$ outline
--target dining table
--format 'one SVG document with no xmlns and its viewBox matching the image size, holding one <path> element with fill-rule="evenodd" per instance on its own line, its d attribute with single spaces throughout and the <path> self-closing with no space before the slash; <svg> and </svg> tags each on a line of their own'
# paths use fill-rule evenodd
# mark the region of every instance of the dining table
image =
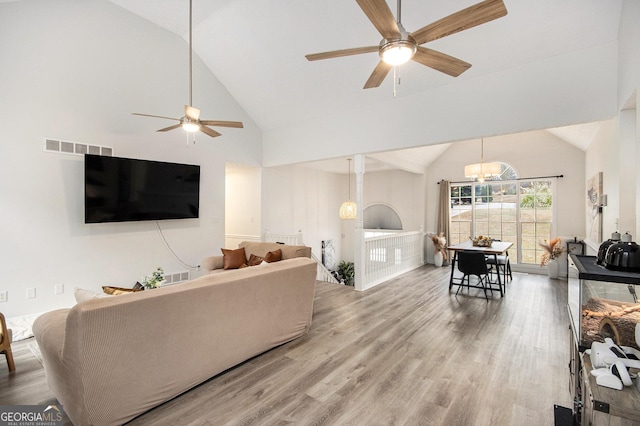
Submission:
<svg viewBox="0 0 640 426">
<path fill-rule="evenodd" d="M 513 242 L 499 241 L 492 241 L 491 245 L 487 246 L 480 246 L 474 245 L 472 240 L 467 240 L 467 241 L 448 247 L 447 249 L 454 252 L 451 263 L 451 271 L 449 287 L 450 291 L 453 285 L 462 285 L 470 287 L 475 287 L 468 284 L 463 284 L 461 279 L 460 283 L 456 282 L 455 283 L 454 274 L 456 268 L 457 254 L 460 251 L 476 251 L 481 252 L 486 256 L 494 256 L 494 265 L 498 265 L 498 255 L 503 255 L 513 246 Z M 500 297 L 504 296 L 502 281 L 498 270 L 496 274 Z M 491 291 L 496 291 L 492 287 L 487 289 Z"/>
</svg>

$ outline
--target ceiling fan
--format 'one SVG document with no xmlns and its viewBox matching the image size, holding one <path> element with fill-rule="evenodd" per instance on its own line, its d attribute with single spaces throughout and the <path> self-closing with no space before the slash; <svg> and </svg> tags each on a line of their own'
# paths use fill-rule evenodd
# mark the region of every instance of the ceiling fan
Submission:
<svg viewBox="0 0 640 426">
<path fill-rule="evenodd" d="M 397 21 L 394 17 L 385 0 L 355 0 L 383 38 L 379 45 L 339 50 L 306 55 L 305 57 L 310 61 L 320 60 L 374 52 L 378 52 L 380 61 L 365 84 L 364 89 L 372 88 L 380 86 L 392 67 L 403 64 L 411 60 L 454 77 L 458 76 L 471 67 L 471 64 L 456 58 L 420 45 L 491 21 L 506 15 L 507 11 L 502 0 L 486 0 L 459 11 L 432 23 L 412 33 L 408 33 L 401 24 L 401 0 L 397 0 Z"/>
<path fill-rule="evenodd" d="M 163 132 L 175 129 L 181 127 L 186 131 L 190 133 L 194 133 L 200 131 L 211 137 L 221 136 L 221 133 L 207 126 L 239 128 L 243 128 L 243 123 L 235 121 L 209 120 L 200 120 L 200 110 L 192 105 L 192 12 L 192 0 L 189 0 L 189 105 L 184 105 L 184 116 L 180 118 L 176 118 L 161 116 L 138 113 L 131 113 L 134 115 L 158 118 L 179 121 L 179 123 L 156 131 Z"/>
</svg>

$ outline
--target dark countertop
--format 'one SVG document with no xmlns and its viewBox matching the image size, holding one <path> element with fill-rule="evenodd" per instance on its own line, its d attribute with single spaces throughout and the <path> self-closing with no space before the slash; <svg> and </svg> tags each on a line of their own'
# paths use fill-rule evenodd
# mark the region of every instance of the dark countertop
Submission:
<svg viewBox="0 0 640 426">
<path fill-rule="evenodd" d="M 635 284 L 640 285 L 640 273 L 632 272 L 627 272 L 610 270 L 596 263 L 597 259 L 596 256 L 591 256 L 570 254 L 571 258 L 577 267 L 579 274 L 578 278 L 582 279 L 630 284 Z"/>
</svg>

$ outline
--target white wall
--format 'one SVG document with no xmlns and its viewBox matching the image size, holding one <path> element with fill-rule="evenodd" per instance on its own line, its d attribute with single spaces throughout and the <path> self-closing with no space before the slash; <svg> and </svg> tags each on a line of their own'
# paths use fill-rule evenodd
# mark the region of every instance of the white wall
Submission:
<svg viewBox="0 0 640 426">
<path fill-rule="evenodd" d="M 164 120 L 131 116 L 132 111 L 180 118 L 188 98 L 188 47 L 184 40 L 106 1 L 101 0 L 77 1 L 68 0 L 42 1 L 32 0 L 0 4 L 0 141 L 1 206 L 0 211 L 0 269 L 3 273 L 0 291 L 8 291 L 8 302 L 0 304 L 0 311 L 9 317 L 48 310 L 73 304 L 73 286 L 99 290 L 102 285 L 130 286 L 161 265 L 168 273 L 187 270 L 166 248 L 154 222 L 85 225 L 83 219 L 83 157 L 43 152 L 44 137 L 113 147 L 117 156 L 179 162 L 201 165 L 201 193 L 200 220 L 161 221 L 160 225 L 173 250 L 189 265 L 197 265 L 203 257 L 219 250 L 224 242 L 224 202 L 225 162 L 259 165 L 262 157 L 260 131 L 198 59 L 194 58 L 194 105 L 201 109 L 203 118 L 237 120 L 244 121 L 245 129 L 222 129 L 223 136 L 215 139 L 199 134 L 196 146 L 187 147 L 185 135 L 179 130 L 160 134 L 154 131 L 171 123 Z M 25 299 L 26 288 L 36 288 L 36 299 Z M 54 296 L 55 284 L 65 284 L 65 294 Z"/>
<path fill-rule="evenodd" d="M 301 230 L 305 245 L 310 246 L 314 255 L 321 259 L 321 241 L 328 239 L 333 239 L 336 245 L 336 259 L 342 259 L 340 251 L 341 239 L 341 221 L 338 215 L 339 208 L 347 194 L 346 175 L 344 187 L 342 185 L 342 177 L 338 174 L 325 172 L 297 166 L 282 166 L 284 167 L 264 168 L 262 172 L 262 230 L 282 234 L 294 234 Z"/>
<path fill-rule="evenodd" d="M 225 197 L 225 248 L 236 248 L 239 243 L 245 240 L 261 240 L 261 168 L 255 167 L 248 167 L 232 164 L 228 164 L 226 168 Z"/>
<path fill-rule="evenodd" d="M 399 170 L 391 170 L 393 171 L 370 172 L 365 172 L 364 179 L 364 208 L 374 204 L 386 204 L 393 208 L 398 214 L 402 222 L 404 231 L 413 231 L 422 230 L 424 222 L 424 190 L 423 175 L 420 175 Z"/>
<path fill-rule="evenodd" d="M 499 161 L 509 164 L 516 170 L 518 177 L 525 178 L 555 175 L 565 175 L 556 181 L 556 197 L 554 201 L 557 210 L 557 214 L 554 231 L 556 235 L 570 237 L 584 235 L 585 225 L 584 167 L 585 155 L 583 151 L 563 141 L 546 131 L 534 131 L 489 138 L 484 138 L 484 161 Z M 433 233 L 436 229 L 438 193 L 438 182 L 442 179 L 453 181 L 466 181 L 464 174 L 464 165 L 480 161 L 480 139 L 452 144 L 429 168 L 427 174 L 427 205 L 426 230 Z"/>
<path fill-rule="evenodd" d="M 640 17 L 640 2 L 632 0 L 624 0 L 620 23 L 619 36 L 618 77 L 619 81 L 618 88 L 618 105 L 621 110 L 628 106 L 635 112 L 635 118 L 622 117 L 623 132 L 633 140 L 628 143 L 635 145 L 635 153 L 629 153 L 625 156 L 621 156 L 621 167 L 635 170 L 635 204 L 632 211 L 626 211 L 627 215 L 635 217 L 635 234 L 640 234 L 640 196 L 638 192 L 640 188 L 640 109 L 638 109 L 638 98 L 640 86 L 640 28 L 638 24 Z M 640 240 L 639 235 L 635 235 L 634 241 Z M 626 126 L 632 126 L 631 130 Z"/>
</svg>

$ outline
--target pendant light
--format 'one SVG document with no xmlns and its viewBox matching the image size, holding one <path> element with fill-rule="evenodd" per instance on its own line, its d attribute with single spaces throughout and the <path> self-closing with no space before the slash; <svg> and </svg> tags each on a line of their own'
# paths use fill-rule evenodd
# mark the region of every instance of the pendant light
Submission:
<svg viewBox="0 0 640 426">
<path fill-rule="evenodd" d="M 339 215 L 341 219 L 357 219 L 357 207 L 356 203 L 350 200 L 350 164 L 351 160 L 349 157 L 348 162 L 349 192 L 349 196 L 348 200 L 344 202 L 341 206 L 339 211 Z"/>
<path fill-rule="evenodd" d="M 501 164 L 496 162 L 488 163 L 483 163 L 483 137 L 481 140 L 481 156 L 480 163 L 471 164 L 465 166 L 465 177 L 476 180 L 480 182 L 484 182 L 486 178 L 487 179 L 491 178 L 495 176 L 499 176 L 501 172 Z"/>
</svg>

